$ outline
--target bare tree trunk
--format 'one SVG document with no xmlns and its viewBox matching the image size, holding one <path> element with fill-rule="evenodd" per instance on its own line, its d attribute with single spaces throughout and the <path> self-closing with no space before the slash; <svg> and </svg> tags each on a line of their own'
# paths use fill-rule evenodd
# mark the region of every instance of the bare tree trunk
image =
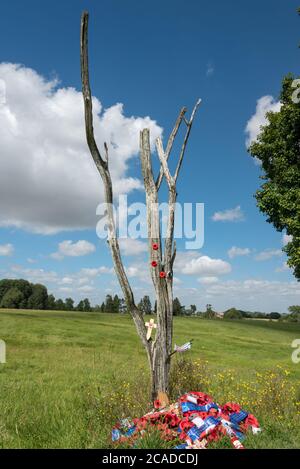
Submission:
<svg viewBox="0 0 300 469">
<path fill-rule="evenodd" d="M 113 190 L 108 161 L 108 146 L 104 144 L 105 159 L 102 158 L 94 137 L 92 107 L 92 98 L 89 80 L 88 55 L 88 12 L 83 12 L 81 22 L 81 75 L 85 114 L 85 123 L 87 143 L 91 154 L 104 185 L 107 208 L 108 232 L 108 240 L 116 274 L 124 295 L 128 309 L 132 317 L 141 340 L 146 351 L 151 372 L 151 396 L 153 400 L 160 394 L 168 395 L 169 386 L 170 361 L 172 350 L 173 316 L 173 266 L 176 254 L 176 248 L 174 240 L 175 205 L 177 196 L 176 183 L 181 166 L 186 146 L 196 110 L 200 103 L 198 99 L 189 121 L 185 119 L 186 108 L 182 108 L 169 138 L 165 153 L 160 137 L 156 142 L 157 150 L 161 165 L 159 174 L 155 183 L 154 179 L 151 158 L 149 129 L 144 129 L 140 135 L 140 155 L 146 196 L 148 236 L 149 260 L 158 262 L 155 268 L 150 267 L 150 271 L 157 301 L 157 331 L 155 339 L 147 340 L 146 330 L 142 313 L 136 306 L 132 290 L 128 280 L 121 256 L 113 214 Z M 169 196 L 168 202 L 169 210 L 168 215 L 167 234 L 163 251 L 160 227 L 158 200 L 158 193 L 164 176 L 168 186 Z M 180 153 L 175 175 L 171 176 L 167 162 L 171 152 L 174 140 L 180 126 L 184 120 L 187 129 Z M 157 244 L 158 249 L 153 250 L 153 244 Z M 165 272 L 165 276 L 160 276 L 161 272 Z"/>
</svg>

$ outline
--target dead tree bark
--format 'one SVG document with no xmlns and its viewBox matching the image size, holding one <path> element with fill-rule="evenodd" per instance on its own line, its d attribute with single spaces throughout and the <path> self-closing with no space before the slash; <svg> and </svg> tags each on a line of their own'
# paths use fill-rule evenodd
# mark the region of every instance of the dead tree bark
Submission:
<svg viewBox="0 0 300 469">
<path fill-rule="evenodd" d="M 104 144 L 105 159 L 103 159 L 94 138 L 92 107 L 92 98 L 89 79 L 88 52 L 88 12 L 83 12 L 81 20 L 81 38 L 80 45 L 82 93 L 84 102 L 86 139 L 92 157 L 103 181 L 107 208 L 108 240 L 117 277 L 125 298 L 127 306 L 135 324 L 137 332 L 145 348 L 150 366 L 152 387 L 151 396 L 153 400 L 161 393 L 167 395 L 169 388 L 169 381 L 170 361 L 172 349 L 173 315 L 173 266 L 176 254 L 176 247 L 174 239 L 175 207 L 177 197 L 176 184 L 194 118 L 201 101 L 197 101 L 189 120 L 185 119 L 186 108 L 182 108 L 171 133 L 165 151 L 160 137 L 156 141 L 156 147 L 160 162 L 160 172 L 155 182 L 153 173 L 150 146 L 150 136 L 149 129 L 144 129 L 140 134 L 140 154 L 146 197 L 149 256 L 151 261 L 155 260 L 157 264 L 155 268 L 150 267 L 150 271 L 157 301 L 157 331 L 155 339 L 147 340 L 145 324 L 142 314 L 136 306 L 133 293 L 129 283 L 121 256 L 113 214 L 113 193 L 112 182 L 108 162 L 108 146 Z M 168 217 L 166 239 L 163 247 L 160 225 L 158 200 L 158 193 L 164 177 L 168 188 Z M 174 177 L 169 170 L 168 161 L 177 133 L 182 122 L 187 126 Z M 153 251 L 153 244 L 157 244 L 158 249 Z M 164 272 L 166 276 L 160 278 L 160 272 Z"/>
</svg>

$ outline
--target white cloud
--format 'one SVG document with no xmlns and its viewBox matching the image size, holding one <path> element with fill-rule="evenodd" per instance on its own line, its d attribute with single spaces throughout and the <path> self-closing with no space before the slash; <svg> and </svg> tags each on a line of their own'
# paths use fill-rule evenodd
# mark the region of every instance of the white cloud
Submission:
<svg viewBox="0 0 300 469">
<path fill-rule="evenodd" d="M 78 283 L 79 285 L 83 285 L 89 282 L 89 278 L 87 277 L 81 277 L 78 279 Z"/>
<path fill-rule="evenodd" d="M 15 265 L 10 269 L 14 277 L 19 278 L 23 278 L 33 283 L 40 283 L 44 284 L 51 283 L 56 283 L 59 279 L 57 272 L 53 271 L 46 271 L 43 269 L 36 269 L 24 268 L 19 265 Z"/>
<path fill-rule="evenodd" d="M 65 230 L 88 228 L 95 226 L 97 221 L 95 213 L 96 207 L 103 199 L 103 189 L 101 180 L 88 151 L 84 131 L 83 102 L 81 93 L 75 89 L 59 87 L 56 80 L 49 81 L 30 68 L 3 62 L 0 66 L 0 77 L 5 83 L 5 98 L 0 105 L 0 135 L 1 147 L 0 170 L 0 226 L 12 226 L 43 234 L 50 234 Z M 110 153 L 110 165 L 116 195 L 129 192 L 141 186 L 140 180 L 127 176 L 129 160 L 137 154 L 139 149 L 139 133 L 142 128 L 150 127 L 151 143 L 163 130 L 149 117 L 126 117 L 123 112 L 123 106 L 119 103 L 104 110 L 99 100 L 94 97 L 94 124 L 96 137 L 100 150 L 103 146 L 103 142 L 107 141 Z"/>
<path fill-rule="evenodd" d="M 182 284 L 182 283 L 181 279 L 178 278 L 174 276 L 173 279 L 173 283 L 174 285 L 178 285 Z"/>
<path fill-rule="evenodd" d="M 73 291 L 74 290 L 70 287 L 60 287 L 59 290 L 60 292 L 65 293 L 72 293 Z"/>
<path fill-rule="evenodd" d="M 148 263 L 140 263 L 136 262 L 129 265 L 125 268 L 128 277 L 136 279 L 136 281 L 138 281 L 151 285 L 151 292 L 152 290 L 152 282 L 148 265 Z"/>
<path fill-rule="evenodd" d="M 29 264 L 35 264 L 37 261 L 36 260 L 29 257 L 28 256 L 27 261 Z"/>
<path fill-rule="evenodd" d="M 95 290 L 95 288 L 89 285 L 85 285 L 80 287 L 77 289 L 81 292 L 85 293 L 89 293 Z"/>
<path fill-rule="evenodd" d="M 66 256 L 73 257 L 77 257 L 86 255 L 94 252 L 96 248 L 95 245 L 85 240 L 80 240 L 74 243 L 70 240 L 66 240 L 59 243 L 58 247 L 58 251 L 50 255 L 53 258 L 59 260 L 63 259 Z"/>
<path fill-rule="evenodd" d="M 256 140 L 261 130 L 261 126 L 267 125 L 268 121 L 266 117 L 266 113 L 270 111 L 274 112 L 278 112 L 281 107 L 281 102 L 276 102 L 272 96 L 267 95 L 258 99 L 255 114 L 251 117 L 247 123 L 245 131 L 247 135 L 246 142 L 247 147 Z"/>
<path fill-rule="evenodd" d="M 82 275 L 86 277 L 95 277 L 101 274 L 109 274 L 114 273 L 114 270 L 115 269 L 104 266 L 100 266 L 99 268 L 82 268 L 80 271 L 80 275 Z"/>
<path fill-rule="evenodd" d="M 267 249 L 257 254 L 254 259 L 257 261 L 263 261 L 271 259 L 273 257 L 278 257 L 283 255 L 283 254 L 282 250 L 274 249 Z"/>
<path fill-rule="evenodd" d="M 197 290 L 192 293 L 189 288 L 184 288 L 181 286 L 178 295 L 183 304 L 190 304 L 191 293 L 193 296 L 193 302 L 197 305 L 200 310 L 204 310 L 207 302 L 212 303 L 214 309 L 218 311 L 223 311 L 233 306 L 240 309 L 252 311 L 262 311 L 266 312 L 277 311 L 281 313 L 286 312 L 289 305 L 294 304 L 299 304 L 300 298 L 300 287 L 299 282 L 294 281 L 288 282 L 273 281 L 253 278 L 242 281 L 227 280 L 215 282 L 211 284 L 201 285 Z"/>
<path fill-rule="evenodd" d="M 14 248 L 12 244 L 8 243 L 9 244 L 0 245 L 0 256 L 11 256 L 13 254 L 14 250 Z"/>
<path fill-rule="evenodd" d="M 211 219 L 214 221 L 240 221 L 244 220 L 244 216 L 243 211 L 242 211 L 240 206 L 238 204 L 238 206 L 232 209 L 228 209 L 223 211 L 215 212 Z"/>
<path fill-rule="evenodd" d="M 282 272 L 289 271 L 290 269 L 290 268 L 287 263 L 288 262 L 283 262 L 281 266 L 276 268 L 275 271 L 276 272 Z"/>
<path fill-rule="evenodd" d="M 282 239 L 282 245 L 285 246 L 290 242 L 293 240 L 293 236 L 291 235 L 283 234 Z"/>
<path fill-rule="evenodd" d="M 73 284 L 73 280 L 74 282 L 73 278 L 69 277 L 65 276 L 67 277 L 63 277 L 61 281 L 61 283 L 65 285 L 69 285 Z"/>
<path fill-rule="evenodd" d="M 231 267 L 229 263 L 224 261 L 220 259 L 214 259 L 207 256 L 200 256 L 190 260 L 189 259 L 183 267 L 181 273 L 188 275 L 197 275 L 206 277 L 210 277 L 210 276 L 214 277 L 225 274 L 229 273 L 231 271 Z"/>
<path fill-rule="evenodd" d="M 233 246 L 228 250 L 228 254 L 229 258 L 234 258 L 240 256 L 245 256 L 250 254 L 251 250 L 248 248 L 241 248 L 234 246 Z"/>
<path fill-rule="evenodd" d="M 120 248 L 122 253 L 126 256 L 132 256 L 139 255 L 143 253 L 148 251 L 148 248 L 146 243 L 141 241 L 137 239 L 127 238 L 120 238 L 119 241 Z"/>
<path fill-rule="evenodd" d="M 203 284 L 204 285 L 208 285 L 213 284 L 218 282 L 218 277 L 211 276 L 213 277 L 203 277 L 198 279 L 199 283 Z"/>
<path fill-rule="evenodd" d="M 262 295 L 275 294 L 281 296 L 300 295 L 300 287 L 298 282 L 283 282 L 263 280 L 251 279 L 241 281 L 227 281 L 214 285 L 210 286 L 208 290 L 210 294 L 217 295 L 223 294 L 232 295 L 242 293 L 242 294 L 257 295 Z M 259 304 L 257 307 L 259 308 Z"/>
</svg>

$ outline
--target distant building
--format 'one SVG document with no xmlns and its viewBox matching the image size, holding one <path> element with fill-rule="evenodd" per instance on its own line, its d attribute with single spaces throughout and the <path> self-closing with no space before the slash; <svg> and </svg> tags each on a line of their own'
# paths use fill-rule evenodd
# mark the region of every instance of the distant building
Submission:
<svg viewBox="0 0 300 469">
<path fill-rule="evenodd" d="M 216 318 L 223 319 L 224 317 L 224 313 L 222 312 L 218 313 L 220 312 L 216 312 Z"/>
</svg>

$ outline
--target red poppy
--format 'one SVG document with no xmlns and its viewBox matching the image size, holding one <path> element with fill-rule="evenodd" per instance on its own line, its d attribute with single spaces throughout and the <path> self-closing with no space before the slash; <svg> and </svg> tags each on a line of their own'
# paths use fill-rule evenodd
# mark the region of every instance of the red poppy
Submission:
<svg viewBox="0 0 300 469">
<path fill-rule="evenodd" d="M 160 409 L 161 405 L 160 401 L 158 399 L 154 401 L 154 408 L 156 409 Z"/>
<path fill-rule="evenodd" d="M 152 261 L 151 263 L 152 267 L 156 267 L 157 266 L 157 262 L 156 261 Z"/>
<path fill-rule="evenodd" d="M 159 275 L 160 275 L 160 278 L 165 278 L 166 277 L 166 273 L 162 271 L 161 271 Z"/>
<path fill-rule="evenodd" d="M 157 243 L 153 243 L 152 246 L 153 250 L 158 250 L 158 246 L 159 247 Z"/>
<path fill-rule="evenodd" d="M 249 425 L 256 427 L 259 427 L 259 423 L 257 419 L 251 414 L 248 414 L 248 415 L 245 421 L 246 426 L 250 426 Z"/>
</svg>

